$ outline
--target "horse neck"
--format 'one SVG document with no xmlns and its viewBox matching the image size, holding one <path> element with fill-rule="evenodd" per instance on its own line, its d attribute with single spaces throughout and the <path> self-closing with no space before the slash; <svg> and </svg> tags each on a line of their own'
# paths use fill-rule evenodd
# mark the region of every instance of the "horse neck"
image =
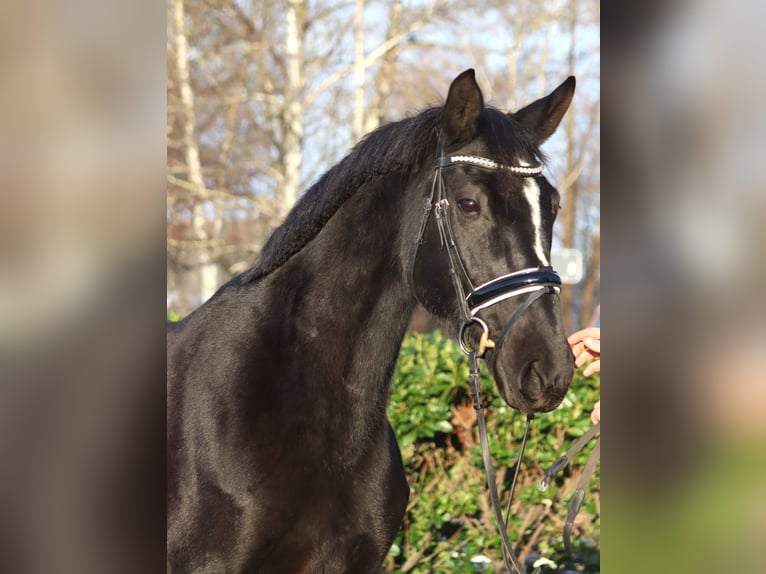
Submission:
<svg viewBox="0 0 766 574">
<path fill-rule="evenodd" d="M 355 439 L 371 432 L 371 427 L 383 422 L 391 376 L 402 339 L 415 304 L 407 281 L 408 252 L 413 243 L 416 224 L 409 223 L 421 200 L 416 201 L 409 209 L 401 176 L 388 176 L 361 188 L 340 208 L 314 240 L 267 279 L 268 292 L 274 306 L 285 310 L 282 326 L 269 332 L 270 344 L 279 346 L 272 358 L 282 357 L 286 372 L 293 373 L 289 384 L 298 389 L 304 404 L 315 405 L 316 411 L 330 414 L 324 424 L 334 426 L 345 425 L 343 429 L 326 429 L 330 436 L 345 436 L 350 449 Z"/>
</svg>

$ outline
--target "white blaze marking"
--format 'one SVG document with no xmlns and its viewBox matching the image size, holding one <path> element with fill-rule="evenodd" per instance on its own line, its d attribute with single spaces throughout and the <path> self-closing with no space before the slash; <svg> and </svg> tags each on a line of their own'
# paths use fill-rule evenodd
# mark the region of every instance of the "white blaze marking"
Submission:
<svg viewBox="0 0 766 574">
<path fill-rule="evenodd" d="M 542 227 L 540 207 L 540 189 L 534 178 L 524 178 L 524 183 L 523 192 L 530 206 L 532 223 L 534 228 L 534 249 L 542 266 L 550 266 L 550 262 L 546 258 L 542 243 L 541 229 Z"/>
</svg>

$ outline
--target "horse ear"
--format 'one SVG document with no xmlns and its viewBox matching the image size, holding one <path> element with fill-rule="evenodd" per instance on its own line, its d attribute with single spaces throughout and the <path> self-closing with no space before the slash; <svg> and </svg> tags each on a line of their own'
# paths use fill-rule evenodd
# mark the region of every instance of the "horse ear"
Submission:
<svg viewBox="0 0 766 574">
<path fill-rule="evenodd" d="M 575 76 L 570 76 L 563 83 L 547 96 L 528 105 L 512 115 L 529 133 L 534 144 L 539 146 L 555 132 L 563 116 L 569 107 L 572 100 L 575 88 Z"/>
<path fill-rule="evenodd" d="M 483 95 L 475 79 L 475 73 L 473 69 L 468 69 L 455 78 L 450 86 L 447 98 L 442 114 L 442 126 L 446 145 L 470 141 L 476 135 L 478 120 L 484 106 Z"/>
</svg>

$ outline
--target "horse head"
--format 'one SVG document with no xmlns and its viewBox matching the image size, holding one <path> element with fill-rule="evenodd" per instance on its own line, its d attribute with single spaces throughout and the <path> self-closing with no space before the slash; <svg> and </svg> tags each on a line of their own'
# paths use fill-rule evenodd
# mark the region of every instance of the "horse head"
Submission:
<svg viewBox="0 0 766 574">
<path fill-rule="evenodd" d="M 542 174 L 542 155 L 538 147 L 555 132 L 573 97 L 575 81 L 571 76 L 552 93 L 511 114 L 486 106 L 471 69 L 454 79 L 441 114 L 433 180 L 429 180 L 428 203 L 420 221 L 420 232 L 410 278 L 418 301 L 436 316 L 457 318 L 464 327 L 460 335 L 463 346 L 483 354 L 504 400 L 511 406 L 526 413 L 543 412 L 557 408 L 566 393 L 573 375 L 573 359 L 560 318 L 559 279 L 551 267 L 552 228 L 559 208 L 559 193 Z"/>
</svg>

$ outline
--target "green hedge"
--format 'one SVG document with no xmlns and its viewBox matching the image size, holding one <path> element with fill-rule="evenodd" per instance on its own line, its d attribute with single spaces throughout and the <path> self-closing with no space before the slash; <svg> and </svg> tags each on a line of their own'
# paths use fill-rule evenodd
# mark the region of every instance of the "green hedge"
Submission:
<svg viewBox="0 0 766 574">
<path fill-rule="evenodd" d="M 388 414 L 399 441 L 411 490 L 410 501 L 403 525 L 385 562 L 386 572 L 502 572 L 501 548 L 488 497 L 473 408 L 468 390 L 468 362 L 455 343 L 437 332 L 429 335 L 412 334 L 405 337 L 394 376 Z M 596 473 L 573 530 L 573 556 L 565 556 L 562 535 L 569 500 L 590 451 L 587 447 L 544 493 L 536 489 L 543 472 L 573 441 L 590 427 L 589 411 L 598 398 L 599 376 L 585 378 L 578 372 L 562 405 L 553 412 L 536 416 L 529 439 L 513 505 L 509 536 L 515 547 L 521 545 L 530 564 L 542 556 L 543 572 L 570 570 L 593 573 L 599 571 L 600 517 L 598 511 L 600 472 Z M 509 484 L 526 417 L 507 406 L 499 397 L 485 367 L 482 371 L 484 399 L 492 402 L 487 414 L 491 448 L 497 479 Z"/>
</svg>

